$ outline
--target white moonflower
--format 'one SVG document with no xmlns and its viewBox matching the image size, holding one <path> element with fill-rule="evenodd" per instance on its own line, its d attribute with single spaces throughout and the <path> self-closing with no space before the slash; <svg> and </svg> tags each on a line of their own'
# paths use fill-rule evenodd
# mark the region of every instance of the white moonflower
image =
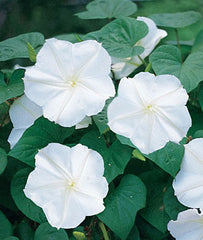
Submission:
<svg viewBox="0 0 203 240">
<path fill-rule="evenodd" d="M 26 69 L 24 78 L 25 88 L 25 92 L 28 97 L 37 104 L 42 107 L 44 117 L 65 127 L 70 127 L 75 125 L 84 119 L 84 117 L 94 115 L 101 111 L 105 104 L 105 100 L 115 95 L 115 91 L 113 83 L 109 76 L 111 61 L 110 56 L 100 43 L 94 40 L 85 41 L 73 44 L 67 41 L 53 39 L 48 39 L 37 55 L 36 64 L 32 67 Z"/>
<path fill-rule="evenodd" d="M 89 216 L 97 214 L 104 210 L 103 199 L 107 194 L 108 190 L 108 184 L 106 180 L 103 176 L 104 170 L 104 163 L 100 154 L 93 150 L 89 149 L 85 146 L 79 144 L 71 148 L 62 144 L 54 143 L 50 143 L 49 145 L 39 151 L 35 158 L 36 159 L 35 168 L 29 175 L 24 191 L 26 196 L 31 199 L 34 203 L 42 208 L 46 216 L 48 221 L 53 227 L 62 228 L 74 228 L 80 224 L 85 218 L 85 216 Z"/>
<path fill-rule="evenodd" d="M 118 95 L 109 105 L 107 112 L 110 129 L 116 133 L 129 138 L 141 152 L 148 154 L 161 148 L 169 141 L 178 142 L 185 136 L 191 124 L 191 119 L 188 111 L 185 105 L 187 101 L 188 97 L 179 80 L 174 75 L 162 75 L 156 76 L 146 72 L 142 72 L 131 78 L 125 78 L 121 79 L 118 90 Z"/>
<path fill-rule="evenodd" d="M 179 213 L 176 221 L 172 221 L 172 219 L 168 224 L 168 229 L 173 237 L 177 240 L 198 240 L 203 239 L 203 215 L 198 213 L 199 212 L 195 209 L 189 209 Z"/>
<path fill-rule="evenodd" d="M 22 96 L 16 100 L 14 102 L 11 106 L 9 112 L 10 118 L 14 128 L 12 130 L 9 136 L 8 141 L 10 144 L 11 148 L 13 148 L 15 144 L 16 144 L 23 134 L 25 130 L 31 126 L 37 118 L 38 118 L 42 115 L 42 111 L 41 107 L 40 107 L 34 103 L 24 95 Z"/>
<path fill-rule="evenodd" d="M 167 36 L 167 32 L 163 30 L 157 28 L 155 23 L 151 19 L 144 17 L 138 17 L 137 19 L 138 21 L 142 21 L 147 24 L 148 28 L 148 34 L 142 39 L 138 41 L 135 45 L 136 46 L 141 46 L 145 48 L 144 52 L 139 56 L 143 59 L 149 55 L 160 41 L 163 38 Z M 142 62 L 137 55 L 133 57 L 130 57 L 122 59 L 113 57 L 112 60 L 113 63 L 112 68 L 113 71 L 116 79 L 120 79 L 120 78 L 128 76 L 131 73 L 142 64 Z"/>
<path fill-rule="evenodd" d="M 185 205 L 189 207 L 195 208 L 199 208 L 203 209 L 203 138 L 197 138 L 185 145 L 185 153 L 182 162 L 180 170 L 175 179 L 173 182 L 173 187 L 175 191 L 175 194 L 180 202 Z"/>
<path fill-rule="evenodd" d="M 82 121 L 77 124 L 76 123 L 75 129 L 87 128 L 91 123 L 92 125 L 92 121 L 91 117 L 87 116 L 82 120 Z"/>
</svg>

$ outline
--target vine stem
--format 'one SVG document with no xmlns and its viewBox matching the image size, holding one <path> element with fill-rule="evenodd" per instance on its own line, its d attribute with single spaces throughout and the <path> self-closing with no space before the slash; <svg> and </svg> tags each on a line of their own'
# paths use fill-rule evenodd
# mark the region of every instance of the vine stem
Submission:
<svg viewBox="0 0 203 240">
<path fill-rule="evenodd" d="M 148 64 L 146 63 L 144 59 L 143 59 L 138 55 L 139 60 L 141 61 L 143 65 L 145 65 L 146 68 Z"/>
<path fill-rule="evenodd" d="M 103 234 L 104 240 L 109 240 L 108 234 L 106 230 L 105 225 L 104 226 L 103 222 L 99 222 L 99 226 Z"/>
<path fill-rule="evenodd" d="M 178 29 L 177 28 L 173 29 L 175 30 L 176 39 L 177 43 L 177 45 L 180 51 L 181 51 L 180 43 Z M 182 59 L 182 54 L 181 57 L 181 64 L 183 62 Z"/>
</svg>

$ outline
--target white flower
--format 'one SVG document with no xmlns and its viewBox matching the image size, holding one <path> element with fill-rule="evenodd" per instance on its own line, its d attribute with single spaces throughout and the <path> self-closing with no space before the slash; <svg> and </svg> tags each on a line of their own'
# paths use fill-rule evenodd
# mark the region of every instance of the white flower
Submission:
<svg viewBox="0 0 203 240">
<path fill-rule="evenodd" d="M 14 128 L 12 130 L 9 136 L 8 140 L 9 144 L 10 142 L 11 148 L 13 148 L 15 144 L 16 144 L 23 134 L 25 130 L 31 126 L 37 118 L 38 118 L 42 115 L 42 111 L 41 107 L 40 107 L 34 103 L 24 95 L 22 96 L 16 100 L 14 102 L 11 106 L 9 112 L 10 118 Z"/>
<path fill-rule="evenodd" d="M 149 32 L 148 33 L 144 38 L 138 41 L 135 45 L 136 46 L 141 46 L 145 48 L 144 52 L 139 56 L 143 59 L 149 55 L 162 38 L 166 37 L 167 36 L 167 32 L 163 30 L 157 28 L 155 24 L 151 19 L 144 17 L 138 17 L 137 19 L 138 21 L 142 21 L 147 24 Z M 135 57 L 123 58 L 125 59 L 116 58 L 112 57 L 113 66 L 112 64 L 112 69 L 114 72 L 116 80 L 127 76 L 131 73 L 138 67 L 142 64 L 142 63 L 138 56 L 133 56 Z"/>
<path fill-rule="evenodd" d="M 189 207 L 195 208 L 199 208 L 203 209 L 203 138 L 197 138 L 185 145 L 185 153 L 182 162 L 180 170 L 175 179 L 173 182 L 173 187 L 175 191 L 175 194 L 180 202 L 185 205 Z"/>
<path fill-rule="evenodd" d="M 163 147 L 168 141 L 179 142 L 186 134 L 191 124 L 191 119 L 188 111 L 185 105 L 187 101 L 188 97 L 179 80 L 175 76 L 169 75 L 164 75 L 154 76 L 153 74 L 141 72 L 132 78 L 122 78 L 118 90 L 118 95 L 110 104 L 107 112 L 110 129 L 116 133 L 129 138 L 141 152 L 148 154 Z"/>
<path fill-rule="evenodd" d="M 109 76 L 111 61 L 110 57 L 101 44 L 94 40 L 85 41 L 73 44 L 67 41 L 58 40 L 53 38 L 54 39 L 48 39 L 38 54 L 36 64 L 32 67 L 26 69 L 24 80 L 25 86 L 25 92 L 28 97 L 37 104 L 42 107 L 44 117 L 61 125 L 67 127 L 73 126 L 83 120 L 84 117 L 94 115 L 101 111 L 105 104 L 105 100 L 115 95 L 115 91 L 113 83 Z"/>
<path fill-rule="evenodd" d="M 87 128 L 91 123 L 92 125 L 92 121 L 91 117 L 87 116 L 82 120 L 82 121 L 77 124 L 76 123 L 75 129 Z"/>
<path fill-rule="evenodd" d="M 172 221 L 172 219 L 168 224 L 168 229 L 173 237 L 175 237 L 176 240 L 199 240 L 203 239 L 203 215 L 198 213 L 199 212 L 195 209 L 190 209 L 179 213 L 176 221 Z"/>
<path fill-rule="evenodd" d="M 107 194 L 108 190 L 108 184 L 106 180 L 103 176 L 104 170 L 104 164 L 101 155 L 83 145 L 79 144 L 71 148 L 57 143 L 50 143 L 49 145 L 39 151 L 35 158 L 36 160 L 36 167 L 34 171 L 30 173 L 24 191 L 26 196 L 31 199 L 34 203 L 42 208 L 49 222 L 53 227 L 62 228 L 73 228 L 79 225 L 85 218 L 85 216 L 89 216 L 97 214 L 104 210 L 103 199 Z"/>
</svg>

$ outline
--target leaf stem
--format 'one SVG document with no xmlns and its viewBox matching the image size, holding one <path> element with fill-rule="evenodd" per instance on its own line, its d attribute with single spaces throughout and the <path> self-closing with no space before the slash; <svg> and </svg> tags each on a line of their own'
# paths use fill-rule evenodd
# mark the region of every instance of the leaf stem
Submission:
<svg viewBox="0 0 203 240">
<path fill-rule="evenodd" d="M 146 63 L 144 59 L 143 59 L 138 55 L 139 60 L 143 63 L 142 64 L 146 65 L 145 66 L 146 68 L 148 64 Z"/>
<path fill-rule="evenodd" d="M 180 43 L 178 30 L 177 28 L 174 29 L 175 31 L 176 38 L 178 49 L 179 47 L 180 53 L 181 51 Z M 182 58 L 182 54 L 181 57 L 181 63 L 183 63 Z"/>
<path fill-rule="evenodd" d="M 109 240 L 108 234 L 106 230 L 105 225 L 104 226 L 103 222 L 99 222 L 99 226 L 103 234 L 104 240 Z"/>
</svg>

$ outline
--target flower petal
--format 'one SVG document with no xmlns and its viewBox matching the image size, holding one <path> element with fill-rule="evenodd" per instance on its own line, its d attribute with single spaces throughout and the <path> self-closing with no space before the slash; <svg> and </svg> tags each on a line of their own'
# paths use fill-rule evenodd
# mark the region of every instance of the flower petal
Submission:
<svg viewBox="0 0 203 240">
<path fill-rule="evenodd" d="M 17 129 L 13 128 L 8 138 L 8 142 L 9 142 L 11 148 L 13 148 L 22 136 L 26 129 L 22 128 L 21 129 Z"/>
<path fill-rule="evenodd" d="M 195 139 L 185 145 L 185 153 L 182 161 L 181 168 L 174 181 L 173 182 L 173 187 L 175 191 L 175 194 L 180 202 L 188 207 L 201 208 L 203 209 L 203 201 L 202 197 L 203 191 L 203 174 L 202 176 L 203 168 L 203 148 L 202 150 L 203 142 L 203 138 L 198 138 L 200 139 Z"/>
<path fill-rule="evenodd" d="M 188 210 L 181 212 L 178 215 L 178 217 L 176 221 L 172 221 L 172 219 L 168 224 L 168 229 L 173 237 L 175 237 L 176 240 L 185 240 L 198 239 L 202 239 L 203 237 L 203 217 L 201 213 L 200 215 L 196 209 L 188 209 Z"/>
<path fill-rule="evenodd" d="M 132 78 L 122 78 L 118 90 L 118 95 L 109 105 L 107 113 L 109 122 L 108 124 L 111 130 L 126 137 L 129 137 L 133 144 L 139 148 L 144 153 L 148 154 L 163 147 L 169 141 L 179 142 L 186 134 L 191 124 L 191 119 L 188 111 L 185 105 L 188 98 L 188 96 L 177 78 L 171 75 L 161 75 L 156 77 L 152 74 L 143 72 L 136 75 Z"/>
<path fill-rule="evenodd" d="M 42 114 L 42 109 L 28 98 L 24 95 L 23 96 L 14 101 L 14 102 L 11 106 L 9 112 L 10 117 L 13 124 L 14 128 L 19 129 L 19 128 L 23 128 L 25 129 L 31 126 L 37 118 L 39 118 Z"/>
<path fill-rule="evenodd" d="M 104 171 L 104 165 L 102 157 L 97 152 L 87 148 L 87 147 L 80 144 L 77 145 L 72 148 L 56 143 L 50 143 L 48 146 L 40 150 L 36 156 L 36 167 L 34 171 L 30 173 L 24 191 L 26 196 L 29 198 L 44 210 L 47 219 L 53 227 L 61 228 L 74 228 L 80 224 L 85 218 L 85 216 L 95 215 L 104 210 L 103 199 L 106 195 L 108 191 L 108 184 L 105 178 L 102 176 Z"/>
<path fill-rule="evenodd" d="M 113 82 L 109 76 L 111 63 L 110 61 L 110 57 L 104 48 L 99 43 L 94 40 L 89 40 L 74 44 L 65 41 L 54 39 L 48 39 L 37 56 L 37 63 L 32 67 L 26 69 L 24 80 L 25 84 L 25 92 L 28 97 L 43 108 L 43 115 L 50 120 L 60 124 L 65 127 L 70 127 L 80 122 L 86 116 L 94 115 L 103 110 L 105 102 L 109 97 L 114 96 L 115 92 Z"/>
</svg>

